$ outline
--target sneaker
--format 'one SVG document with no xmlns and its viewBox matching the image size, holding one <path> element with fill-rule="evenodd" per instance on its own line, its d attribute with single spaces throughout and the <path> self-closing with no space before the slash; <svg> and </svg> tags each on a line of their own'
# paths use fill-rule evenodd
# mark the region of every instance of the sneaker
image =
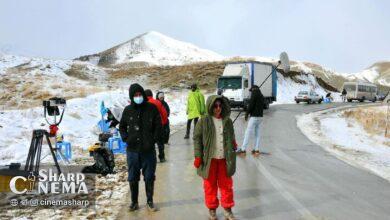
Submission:
<svg viewBox="0 0 390 220">
<path fill-rule="evenodd" d="M 236 153 L 241 154 L 246 154 L 246 151 L 241 149 L 238 149 L 236 152 Z"/>
<path fill-rule="evenodd" d="M 151 212 L 156 212 L 157 210 L 158 209 L 154 206 L 153 202 L 149 201 L 148 203 L 147 201 L 146 207 L 147 205 L 147 209 Z"/>
<path fill-rule="evenodd" d="M 233 213 L 232 212 L 231 208 L 225 208 L 224 211 L 224 216 L 226 220 L 234 220 L 236 219 Z"/>
<path fill-rule="evenodd" d="M 216 209 L 209 209 L 209 219 L 212 220 L 217 220 Z"/>
<path fill-rule="evenodd" d="M 184 139 L 189 139 L 189 135 L 187 133 L 184 137 Z"/>
<path fill-rule="evenodd" d="M 129 210 L 132 211 L 130 212 L 135 211 L 139 209 L 139 207 L 138 203 L 131 203 L 129 207 Z"/>
</svg>

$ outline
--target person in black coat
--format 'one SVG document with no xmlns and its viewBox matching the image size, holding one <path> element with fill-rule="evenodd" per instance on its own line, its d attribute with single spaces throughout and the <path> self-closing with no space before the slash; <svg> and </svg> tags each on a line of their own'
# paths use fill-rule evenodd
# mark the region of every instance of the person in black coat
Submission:
<svg viewBox="0 0 390 220">
<path fill-rule="evenodd" d="M 342 101 L 345 102 L 346 101 L 346 97 L 347 93 L 346 89 L 344 88 L 342 92 L 342 96 L 341 94 L 342 98 Z"/>
<path fill-rule="evenodd" d="M 119 128 L 122 140 L 127 143 L 127 150 L 128 180 L 130 185 L 131 197 L 130 211 L 134 211 L 138 209 L 138 192 L 141 170 L 144 177 L 147 200 L 147 206 L 150 211 L 154 211 L 156 210 L 153 203 L 153 196 L 155 175 L 157 159 L 154 147 L 157 141 L 161 141 L 161 136 L 162 128 L 160 115 L 156 107 L 152 104 L 148 102 L 143 87 L 138 84 L 131 84 L 129 91 L 129 95 L 131 102 L 131 104 L 125 107 L 120 121 Z"/>
<path fill-rule="evenodd" d="M 257 85 L 255 85 L 249 90 L 251 91 L 251 95 L 245 116 L 245 120 L 247 121 L 249 116 L 250 116 L 246 132 L 245 133 L 244 141 L 241 147 L 237 152 L 237 153 L 244 154 L 246 153 L 246 149 L 249 142 L 250 137 L 254 132 L 255 137 L 255 141 L 256 143 L 254 149 L 252 150 L 252 154 L 256 155 L 260 154 L 259 147 L 260 149 L 260 128 L 262 120 L 263 115 L 264 103 L 264 97 L 261 92 L 261 91 Z"/>
<path fill-rule="evenodd" d="M 163 138 L 164 144 L 168 144 L 169 140 L 170 132 L 170 125 L 169 120 L 170 112 L 170 108 L 168 104 L 165 100 L 165 96 L 164 92 L 159 91 L 156 95 L 156 99 L 160 101 L 166 110 L 167 112 L 168 118 L 168 122 L 163 128 Z"/>
</svg>

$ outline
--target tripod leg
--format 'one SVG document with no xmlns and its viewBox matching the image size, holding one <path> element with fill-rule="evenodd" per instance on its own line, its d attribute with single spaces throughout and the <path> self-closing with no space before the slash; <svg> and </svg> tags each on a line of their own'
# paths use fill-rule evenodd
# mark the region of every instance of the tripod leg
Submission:
<svg viewBox="0 0 390 220">
<path fill-rule="evenodd" d="M 40 133 L 36 140 L 36 158 L 34 170 L 36 174 L 37 172 L 38 174 L 40 165 L 41 159 L 42 145 L 43 139 L 43 133 Z"/>
<path fill-rule="evenodd" d="M 35 154 L 34 155 L 35 149 L 34 151 L 35 145 L 36 135 L 36 131 L 34 130 L 33 132 L 31 141 L 29 150 L 25 166 L 25 171 L 30 171 L 31 167 L 31 165 L 33 162 Z"/>
<path fill-rule="evenodd" d="M 55 154 L 49 138 L 48 132 L 46 130 L 45 132 L 46 140 L 47 140 L 49 147 L 50 150 L 57 169 L 59 174 L 61 174 L 61 170 L 59 165 Z"/>
</svg>

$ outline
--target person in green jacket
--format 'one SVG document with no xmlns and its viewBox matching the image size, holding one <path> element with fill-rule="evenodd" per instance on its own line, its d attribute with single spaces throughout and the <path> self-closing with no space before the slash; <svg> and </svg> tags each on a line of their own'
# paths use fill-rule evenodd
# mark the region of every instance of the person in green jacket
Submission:
<svg viewBox="0 0 390 220">
<path fill-rule="evenodd" d="M 221 196 L 221 205 L 224 209 L 224 214 L 225 218 L 230 220 L 235 219 L 231 209 L 234 205 L 233 192 L 233 182 L 232 177 L 236 169 L 236 155 L 235 151 L 237 147 L 234 130 L 233 123 L 230 117 L 230 107 L 227 99 L 217 95 L 213 95 L 208 98 L 207 103 L 207 115 L 201 118 L 196 126 L 194 134 L 194 157 L 195 155 L 194 165 L 197 169 L 197 174 L 203 178 L 203 182 L 205 197 L 205 202 L 206 206 L 209 210 L 210 219 L 217 219 L 216 213 L 219 203 L 217 195 L 219 189 Z"/>
<path fill-rule="evenodd" d="M 192 84 L 194 85 L 191 85 L 191 90 L 189 93 L 187 100 L 187 117 L 188 117 L 186 134 L 184 138 L 187 139 L 189 138 L 191 126 L 192 121 L 194 121 L 194 127 L 195 127 L 200 117 L 205 114 L 205 100 L 204 96 L 200 91 L 196 84 Z"/>
</svg>

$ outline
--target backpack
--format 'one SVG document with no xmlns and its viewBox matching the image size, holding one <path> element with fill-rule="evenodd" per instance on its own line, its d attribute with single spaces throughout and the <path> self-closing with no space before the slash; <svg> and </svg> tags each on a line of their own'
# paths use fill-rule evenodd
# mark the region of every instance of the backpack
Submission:
<svg viewBox="0 0 390 220">
<path fill-rule="evenodd" d="M 114 171 L 115 163 L 114 159 L 114 155 L 112 151 L 104 147 L 99 147 L 101 148 L 96 148 L 92 153 L 95 162 L 93 165 L 84 167 L 82 171 L 82 173 L 92 173 L 101 174 L 104 176 L 115 173 Z"/>
</svg>

